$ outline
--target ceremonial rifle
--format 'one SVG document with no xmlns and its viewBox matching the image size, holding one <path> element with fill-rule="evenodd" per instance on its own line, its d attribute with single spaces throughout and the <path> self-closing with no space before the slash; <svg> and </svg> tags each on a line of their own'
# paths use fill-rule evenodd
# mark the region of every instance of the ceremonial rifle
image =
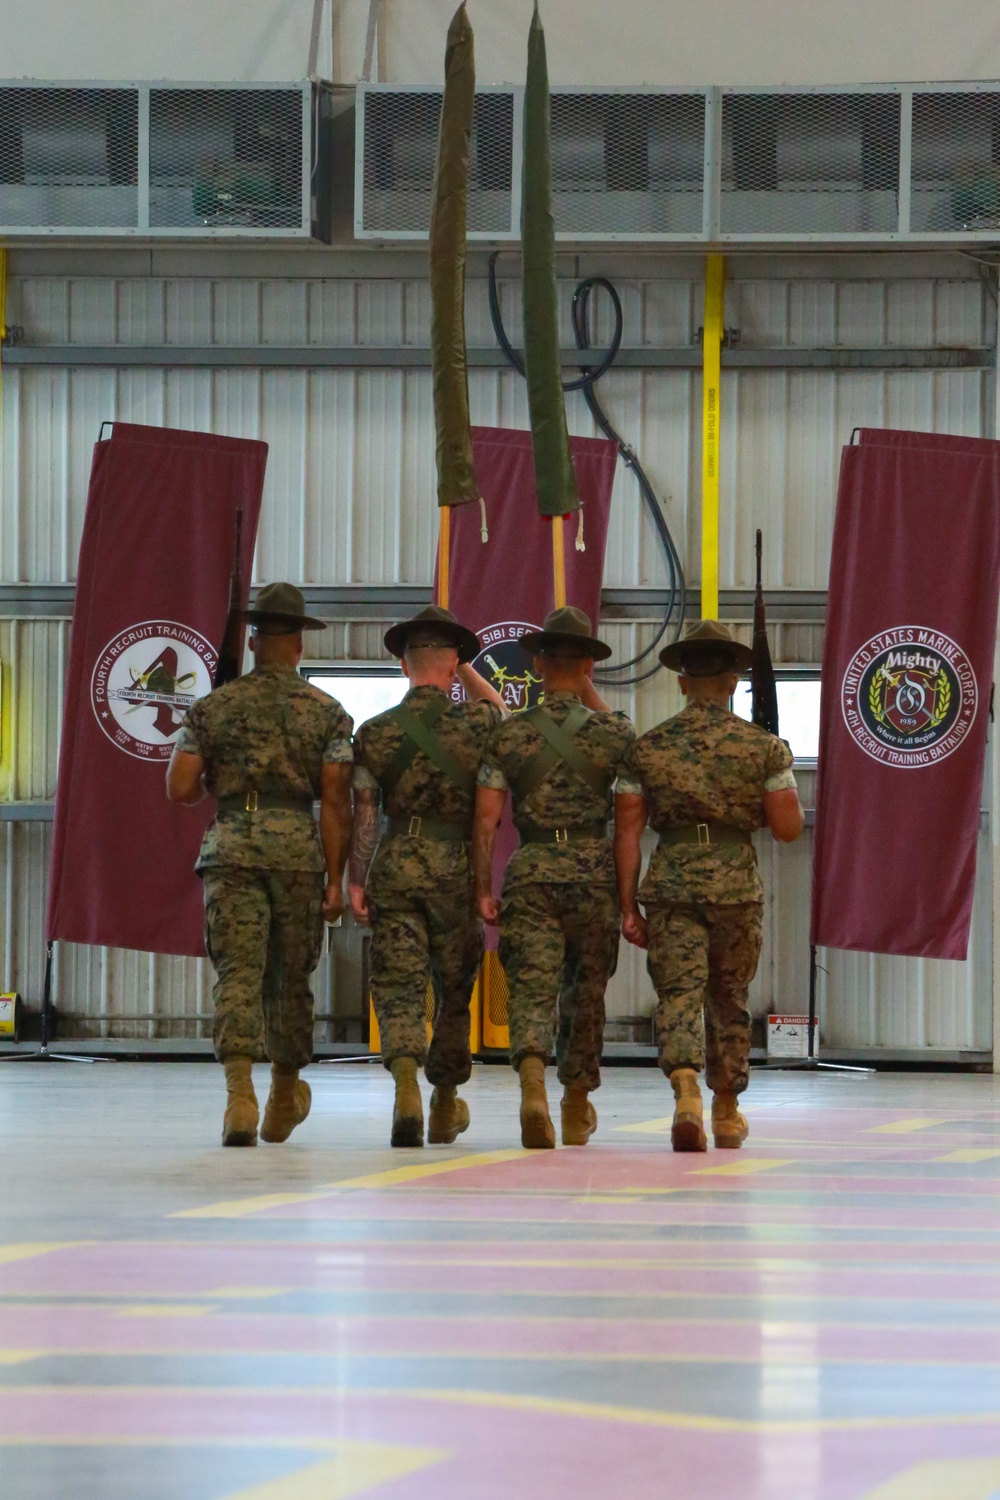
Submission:
<svg viewBox="0 0 1000 1500">
<path fill-rule="evenodd" d="M 762 532 L 758 529 L 756 533 L 756 585 L 752 647 L 753 657 L 751 669 L 752 722 L 777 737 L 779 731 L 778 710 L 775 675 L 767 637 L 765 604 L 762 586 Z"/>
<path fill-rule="evenodd" d="M 242 508 L 236 511 L 233 567 L 231 573 L 229 610 L 212 685 L 217 688 L 240 677 L 242 670 L 243 638 L 243 610 L 244 606 L 242 568 Z"/>
</svg>

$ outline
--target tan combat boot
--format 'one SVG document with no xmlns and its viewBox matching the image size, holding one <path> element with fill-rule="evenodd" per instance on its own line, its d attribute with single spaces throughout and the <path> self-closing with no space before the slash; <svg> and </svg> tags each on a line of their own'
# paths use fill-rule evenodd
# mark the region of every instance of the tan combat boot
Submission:
<svg viewBox="0 0 1000 1500">
<path fill-rule="evenodd" d="M 541 1057 L 529 1056 L 522 1061 L 519 1070 L 521 1090 L 520 1122 L 521 1126 L 522 1146 L 528 1149 L 554 1149 L 556 1143 L 554 1127 L 550 1118 L 544 1078 L 545 1063 Z"/>
<path fill-rule="evenodd" d="M 422 1147 L 424 1143 L 424 1126 L 422 1102 L 417 1076 L 417 1063 L 413 1057 L 402 1057 L 394 1060 L 390 1068 L 396 1087 L 392 1120 L 391 1147 Z"/>
<path fill-rule="evenodd" d="M 467 1103 L 459 1097 L 454 1086 L 438 1085 L 433 1090 L 430 1104 L 427 1139 L 429 1144 L 450 1144 L 469 1127 L 470 1115 Z"/>
<path fill-rule="evenodd" d="M 224 1065 L 227 1090 L 227 1105 L 224 1117 L 222 1137 L 223 1146 L 252 1146 L 256 1145 L 259 1111 L 252 1081 L 252 1060 L 247 1057 L 234 1057 L 225 1061 Z"/>
<path fill-rule="evenodd" d="M 675 1152 L 703 1152 L 707 1150 L 707 1141 L 703 1125 L 703 1105 L 697 1074 L 692 1068 L 679 1068 L 670 1073 L 670 1081 L 675 1095 L 676 1105 L 671 1134 L 672 1147 Z"/>
<path fill-rule="evenodd" d="M 298 1077 L 298 1070 L 272 1065 L 272 1081 L 260 1134 L 263 1141 L 270 1143 L 280 1143 L 286 1141 L 293 1130 L 307 1118 L 311 1105 L 311 1090 L 309 1084 Z"/>
<path fill-rule="evenodd" d="M 585 1088 L 565 1086 L 561 1103 L 561 1136 L 563 1146 L 584 1146 L 597 1128 L 597 1114 Z"/>
<path fill-rule="evenodd" d="M 715 1148 L 739 1149 L 749 1133 L 747 1121 L 737 1108 L 737 1094 L 719 1091 L 714 1094 L 712 1108 L 712 1125 Z"/>
</svg>

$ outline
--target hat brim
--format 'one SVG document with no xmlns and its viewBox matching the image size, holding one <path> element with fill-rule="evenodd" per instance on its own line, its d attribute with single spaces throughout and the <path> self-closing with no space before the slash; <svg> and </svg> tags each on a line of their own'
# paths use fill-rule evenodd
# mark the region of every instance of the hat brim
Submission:
<svg viewBox="0 0 1000 1500">
<path fill-rule="evenodd" d="M 326 630 L 329 623 L 314 617 L 266 610 L 249 609 L 243 612 L 242 617 L 247 624 L 254 625 L 273 623 L 288 625 L 292 631 L 303 630 Z"/>
<path fill-rule="evenodd" d="M 595 661 L 603 661 L 612 655 L 612 648 L 597 638 L 583 636 L 567 632 L 539 631 L 526 633 L 519 637 L 517 644 L 526 652 L 532 655 L 544 652 L 547 648 L 567 645 L 577 648 L 581 654 Z"/>
<path fill-rule="evenodd" d="M 480 641 L 476 634 L 460 624 L 446 621 L 418 620 L 401 622 L 388 630 L 383 639 L 384 649 L 397 658 L 403 658 L 410 635 L 418 632 L 433 633 L 448 641 L 457 651 L 460 663 L 471 662 L 480 652 Z"/>
<path fill-rule="evenodd" d="M 753 659 L 753 653 L 751 648 L 739 642 L 733 642 L 709 640 L 682 640 L 665 647 L 659 654 L 659 660 L 663 666 L 677 673 L 683 673 L 682 659 L 686 656 L 703 654 L 728 655 L 732 658 L 731 670 L 743 673 L 751 667 Z"/>
</svg>

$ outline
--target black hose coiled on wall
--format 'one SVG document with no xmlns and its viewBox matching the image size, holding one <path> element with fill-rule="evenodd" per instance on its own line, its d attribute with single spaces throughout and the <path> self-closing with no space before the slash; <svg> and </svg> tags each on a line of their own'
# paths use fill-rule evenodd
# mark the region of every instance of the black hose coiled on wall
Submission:
<svg viewBox="0 0 1000 1500">
<path fill-rule="evenodd" d="M 598 429 L 616 445 L 625 464 L 634 475 L 662 547 L 668 575 L 667 597 L 663 619 L 652 641 L 635 657 L 594 674 L 611 686 L 627 687 L 646 681 L 660 669 L 658 664 L 635 676 L 621 678 L 618 674 L 640 665 L 654 652 L 665 635 L 673 628 L 673 639 L 678 639 L 683 628 L 685 609 L 685 582 L 682 562 L 659 501 L 637 456 L 611 422 L 595 391 L 596 384 L 613 366 L 620 347 L 623 331 L 623 311 L 620 298 L 613 283 L 603 275 L 582 279 L 574 292 L 571 311 L 572 324 L 577 347 L 581 354 L 591 349 L 588 322 L 591 293 L 598 288 L 608 293 L 614 311 L 614 331 L 608 348 L 595 365 L 581 363 L 579 376 L 563 384 L 564 392 L 581 391 Z M 524 377 L 525 371 L 523 361 L 511 345 L 504 328 L 497 289 L 496 262 L 500 252 L 494 252 L 489 258 L 488 281 L 490 315 L 497 341 L 511 365 Z"/>
</svg>

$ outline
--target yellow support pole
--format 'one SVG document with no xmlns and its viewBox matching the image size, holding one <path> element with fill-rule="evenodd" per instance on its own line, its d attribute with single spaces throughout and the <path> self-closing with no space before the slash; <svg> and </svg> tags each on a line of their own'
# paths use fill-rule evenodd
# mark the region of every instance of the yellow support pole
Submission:
<svg viewBox="0 0 1000 1500">
<path fill-rule="evenodd" d="M 450 594 L 450 506 L 441 506 L 440 511 L 438 578 L 438 595 L 437 602 L 440 607 L 448 609 Z"/>
<path fill-rule="evenodd" d="M 563 608 L 566 604 L 565 554 L 564 547 L 564 516 L 553 516 L 551 520 L 552 530 L 553 568 L 554 578 L 554 599 L 556 608 Z"/>
<path fill-rule="evenodd" d="M 706 265 L 703 330 L 703 421 L 701 615 L 703 619 L 717 619 L 719 614 L 719 463 L 721 356 L 724 322 L 724 258 L 720 255 L 708 255 Z"/>
</svg>

